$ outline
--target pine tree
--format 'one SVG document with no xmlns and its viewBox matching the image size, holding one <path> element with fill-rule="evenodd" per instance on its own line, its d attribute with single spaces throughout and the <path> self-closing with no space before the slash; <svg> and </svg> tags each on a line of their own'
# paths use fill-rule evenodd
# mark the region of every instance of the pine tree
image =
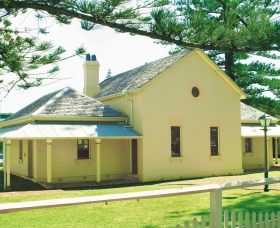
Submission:
<svg viewBox="0 0 280 228">
<path fill-rule="evenodd" d="M 155 0 L 135 7 L 126 0 L 113 1 L 109 0 L 94 1 L 90 0 L 65 0 L 61 1 L 53 0 L 49 1 L 43 0 L 39 1 L 21 0 L 2 0 L 0 4 L 0 8 L 8 14 L 12 14 L 20 10 L 29 8 L 37 10 L 38 18 L 48 14 L 61 23 L 70 24 L 73 17 L 80 19 L 82 28 L 92 30 L 98 25 L 113 27 L 116 31 L 145 36 L 155 39 L 160 43 L 177 45 L 179 49 L 186 49 L 201 48 L 249 95 L 246 102 L 268 113 L 273 113 L 275 104 L 273 100 L 263 96 L 263 91 L 270 91 L 279 99 L 280 83 L 277 77 L 280 73 L 278 68 L 271 63 L 256 60 L 247 62 L 253 56 L 258 56 L 269 61 L 279 59 L 280 39 L 280 20 L 279 13 L 280 7 L 279 0 L 181 0 L 172 2 L 168 0 Z"/>
<path fill-rule="evenodd" d="M 107 72 L 106 79 L 113 77 L 111 75 L 111 70 L 109 68 Z"/>
<path fill-rule="evenodd" d="M 6 92 L 5 96 L 7 96 L 11 90 L 15 88 L 26 89 L 42 85 L 44 79 L 54 79 L 59 70 L 58 62 L 64 59 L 84 54 L 86 50 L 82 47 L 77 48 L 75 52 L 72 56 L 62 57 L 66 50 L 61 46 L 56 46 L 50 41 L 42 41 L 36 36 L 29 36 L 27 31 L 22 30 L 18 30 L 11 28 L 12 22 L 4 15 L 2 15 L 2 20 L 0 17 L 0 75 L 11 74 L 16 75 L 16 79 L 8 82 L 1 86 L 1 90 Z M 0 80 L 1 84 L 4 80 Z M 56 78 L 55 80 L 60 80 Z M 14 15 L 9 17 L 16 16 Z"/>
</svg>

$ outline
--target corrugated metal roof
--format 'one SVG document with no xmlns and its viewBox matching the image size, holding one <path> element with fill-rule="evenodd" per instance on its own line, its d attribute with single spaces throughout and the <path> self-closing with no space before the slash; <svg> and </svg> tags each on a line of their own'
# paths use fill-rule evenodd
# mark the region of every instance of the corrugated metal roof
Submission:
<svg viewBox="0 0 280 228">
<path fill-rule="evenodd" d="M 87 122 L 35 122 L 21 125 L 8 127 L 0 129 L 0 139 L 38 139 L 53 138 L 51 139 L 60 138 L 138 138 L 142 136 L 139 134 L 132 128 L 129 125 L 121 123 L 109 123 Z"/>
<path fill-rule="evenodd" d="M 259 124 L 242 124 L 241 127 L 241 136 L 244 137 L 264 137 L 264 131 L 260 129 L 263 129 L 263 127 Z M 271 124 L 268 128 L 267 135 L 269 137 L 279 137 L 280 135 L 280 126 L 275 124 Z"/>
</svg>

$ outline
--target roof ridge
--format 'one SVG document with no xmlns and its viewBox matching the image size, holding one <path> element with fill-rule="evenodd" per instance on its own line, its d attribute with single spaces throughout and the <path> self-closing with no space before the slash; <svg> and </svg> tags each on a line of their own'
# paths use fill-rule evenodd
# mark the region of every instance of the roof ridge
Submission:
<svg viewBox="0 0 280 228">
<path fill-rule="evenodd" d="M 43 105 L 32 114 L 35 115 L 40 113 L 40 112 L 46 108 L 51 104 L 54 102 L 63 94 L 71 87 L 68 86 L 64 88 L 58 93 L 50 99 Z"/>
</svg>

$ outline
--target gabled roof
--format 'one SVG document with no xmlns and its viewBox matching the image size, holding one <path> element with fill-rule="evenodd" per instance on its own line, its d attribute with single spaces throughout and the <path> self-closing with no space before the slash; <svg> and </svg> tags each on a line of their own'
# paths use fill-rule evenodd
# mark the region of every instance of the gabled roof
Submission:
<svg viewBox="0 0 280 228">
<path fill-rule="evenodd" d="M 155 61 L 136 68 L 128 71 L 107 79 L 100 83 L 100 92 L 94 97 L 97 98 L 106 97 L 112 95 L 121 93 L 126 90 L 129 91 L 141 88 L 144 85 L 158 75 L 185 56 L 191 52 L 185 51 L 180 53 L 169 56 Z"/>
<path fill-rule="evenodd" d="M 259 110 L 241 102 L 240 101 L 241 107 L 241 118 L 242 122 L 247 121 L 253 121 L 257 122 L 260 117 L 261 116 L 265 114 L 271 117 L 273 122 L 277 122 L 278 120 L 278 119 L 267 114 Z"/>
<path fill-rule="evenodd" d="M 246 98 L 246 94 L 236 85 L 234 81 L 221 70 L 210 58 L 199 49 L 195 49 L 194 51 L 185 51 L 166 57 L 144 65 L 128 71 L 107 79 L 100 83 L 100 92 L 94 98 L 100 99 L 109 97 L 113 96 L 124 95 L 125 91 L 129 91 L 138 90 L 154 78 L 180 60 L 191 53 L 197 53 L 211 68 L 215 70 L 230 87 L 238 93 L 241 99 Z"/>
<path fill-rule="evenodd" d="M 38 99 L 24 108 L 15 113 L 11 116 L 3 121 L 4 122 L 10 121 L 30 116 L 36 116 L 71 117 L 75 116 L 76 117 L 124 117 L 121 113 L 115 109 L 96 100 L 81 93 L 69 87 L 65 87 L 65 88 L 48 94 Z"/>
</svg>

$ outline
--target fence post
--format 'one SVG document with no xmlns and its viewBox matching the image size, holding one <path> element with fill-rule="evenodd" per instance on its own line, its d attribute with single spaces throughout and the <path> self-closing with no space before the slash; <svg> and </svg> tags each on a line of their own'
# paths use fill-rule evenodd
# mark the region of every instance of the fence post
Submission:
<svg viewBox="0 0 280 228">
<path fill-rule="evenodd" d="M 222 228 L 222 189 L 220 188 L 218 189 L 213 190 L 215 191 L 210 192 L 210 216 L 209 227 L 212 228 Z"/>
</svg>

